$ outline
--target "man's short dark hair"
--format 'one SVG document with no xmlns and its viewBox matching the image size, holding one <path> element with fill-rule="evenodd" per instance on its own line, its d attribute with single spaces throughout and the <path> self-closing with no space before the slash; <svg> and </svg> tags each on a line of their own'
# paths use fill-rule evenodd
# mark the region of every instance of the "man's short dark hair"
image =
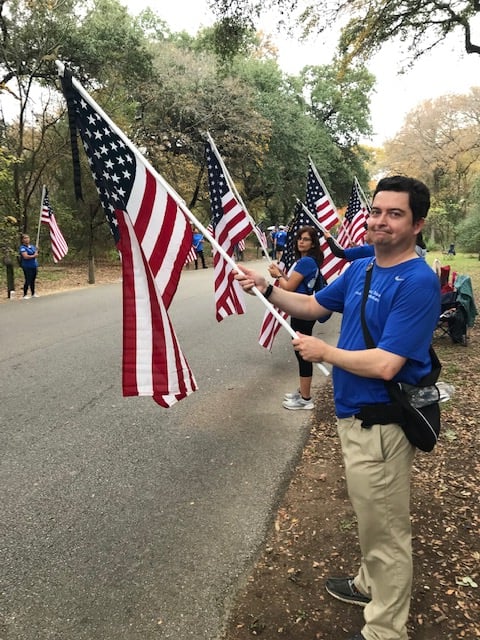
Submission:
<svg viewBox="0 0 480 640">
<path fill-rule="evenodd" d="M 396 175 L 384 178 L 379 181 L 375 189 L 374 196 L 381 191 L 386 191 L 405 192 L 409 194 L 409 204 L 413 214 L 413 223 L 427 216 L 430 205 L 430 192 L 427 186 L 422 182 L 416 179 L 406 176 Z"/>
</svg>

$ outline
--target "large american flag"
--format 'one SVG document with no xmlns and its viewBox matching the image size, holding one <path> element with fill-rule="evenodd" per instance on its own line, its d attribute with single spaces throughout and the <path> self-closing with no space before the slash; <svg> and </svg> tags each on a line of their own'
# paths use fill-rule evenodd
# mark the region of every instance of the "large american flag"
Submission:
<svg viewBox="0 0 480 640">
<path fill-rule="evenodd" d="M 368 211 L 366 203 L 364 203 L 356 180 L 354 180 L 345 216 L 338 234 L 337 240 L 340 245 L 344 247 L 348 247 L 352 244 L 357 245 L 363 244 L 366 232 L 365 223 L 366 225 Z"/>
<path fill-rule="evenodd" d="M 307 179 L 306 200 L 306 205 L 311 214 L 316 217 L 324 228 L 329 230 L 339 222 L 339 218 L 335 206 L 310 159 Z M 320 246 L 324 256 L 324 260 L 322 264 L 322 272 L 327 282 L 330 282 L 334 277 L 347 263 L 346 261 L 333 255 L 324 237 L 322 236 Z"/>
<path fill-rule="evenodd" d="M 211 144 L 208 140 L 205 144 L 205 152 L 208 171 L 208 181 L 212 214 L 211 225 L 215 239 L 229 257 L 233 258 L 235 245 L 240 243 L 254 229 L 251 220 L 236 197 L 222 169 L 220 160 Z M 244 313 L 246 309 L 243 291 L 240 285 L 234 278 L 231 266 L 218 250 L 213 249 L 216 318 L 218 322 L 230 315 Z"/>
<path fill-rule="evenodd" d="M 103 207 L 114 238 L 122 258 L 123 302 L 123 358 L 122 367 L 123 395 L 128 396 L 150 396 L 163 407 L 168 407 L 197 389 L 196 382 L 178 342 L 167 312 L 176 291 L 182 268 L 192 244 L 192 233 L 190 224 L 180 202 L 167 187 L 128 140 L 76 82 L 72 87 L 64 77 L 62 81 L 69 108 L 70 121 L 74 116 L 76 127 L 80 134 Z"/>
<path fill-rule="evenodd" d="M 63 235 L 60 230 L 50 203 L 48 194 L 48 190 L 45 186 L 43 189 L 43 198 L 41 208 L 41 212 L 40 221 L 48 225 L 51 243 L 52 256 L 55 263 L 59 262 L 62 258 L 66 256 L 68 252 L 68 246 Z"/>
</svg>

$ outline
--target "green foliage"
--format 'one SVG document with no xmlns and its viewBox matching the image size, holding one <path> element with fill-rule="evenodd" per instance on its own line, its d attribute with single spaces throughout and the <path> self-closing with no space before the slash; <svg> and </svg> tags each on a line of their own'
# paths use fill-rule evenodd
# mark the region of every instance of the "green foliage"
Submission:
<svg viewBox="0 0 480 640">
<path fill-rule="evenodd" d="M 239 24 L 256 21 L 261 13 L 266 13 L 274 6 L 281 14 L 280 24 L 290 29 L 301 25 L 305 34 L 318 33 L 329 28 L 332 23 L 344 24 L 339 44 L 339 55 L 348 63 L 353 60 L 366 59 L 379 50 L 385 42 L 393 41 L 406 47 L 412 61 L 444 41 L 446 36 L 454 34 L 463 41 L 466 53 L 480 53 L 480 43 L 472 42 L 472 34 L 475 20 L 480 13 L 480 3 L 476 0 L 468 0 L 456 2 L 439 2 L 435 0 L 377 0 L 369 2 L 362 0 L 314 0 L 303 2 L 292 0 L 210 0 L 209 5 L 219 18 L 228 17 Z"/>
<path fill-rule="evenodd" d="M 460 223 L 456 230 L 457 240 L 459 245 L 464 251 L 475 252 L 480 255 L 480 211 L 477 210 L 477 212 L 471 215 Z"/>
</svg>

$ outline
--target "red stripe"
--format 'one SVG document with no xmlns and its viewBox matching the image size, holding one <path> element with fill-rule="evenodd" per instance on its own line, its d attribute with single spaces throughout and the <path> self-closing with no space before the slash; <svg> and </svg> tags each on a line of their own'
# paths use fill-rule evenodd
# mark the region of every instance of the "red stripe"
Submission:
<svg viewBox="0 0 480 640">
<path fill-rule="evenodd" d="M 135 218 L 135 222 L 134 226 L 136 236 L 140 244 L 142 243 L 148 226 L 150 222 L 154 206 L 157 187 L 157 180 L 142 166 L 137 167 L 137 172 L 144 172 L 146 178 L 144 190 L 142 194 L 142 200 L 140 204 L 136 203 L 138 209 L 136 217 L 134 216 L 132 211 L 129 211 L 131 219 Z"/>
<path fill-rule="evenodd" d="M 138 392 L 136 370 L 136 343 L 137 331 L 136 322 L 135 281 L 133 271 L 133 261 L 128 229 L 124 221 L 124 213 L 117 210 L 116 215 L 119 227 L 120 235 L 119 249 L 122 256 L 123 321 L 123 350 L 122 373 L 122 388 L 124 396 L 137 396 Z"/>
</svg>

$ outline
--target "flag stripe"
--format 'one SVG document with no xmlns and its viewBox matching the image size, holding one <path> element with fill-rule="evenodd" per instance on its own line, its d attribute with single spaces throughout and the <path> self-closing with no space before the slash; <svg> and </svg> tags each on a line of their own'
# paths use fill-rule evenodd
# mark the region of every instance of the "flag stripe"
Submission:
<svg viewBox="0 0 480 640">
<path fill-rule="evenodd" d="M 160 405 L 168 407 L 196 390 L 197 386 L 180 349 L 176 336 L 148 265 L 128 216 L 121 211 L 116 211 L 121 235 L 123 285 L 125 302 L 124 307 L 124 354 L 123 381 L 124 395 L 152 396 Z M 144 301 L 150 302 L 146 307 Z"/>
</svg>

